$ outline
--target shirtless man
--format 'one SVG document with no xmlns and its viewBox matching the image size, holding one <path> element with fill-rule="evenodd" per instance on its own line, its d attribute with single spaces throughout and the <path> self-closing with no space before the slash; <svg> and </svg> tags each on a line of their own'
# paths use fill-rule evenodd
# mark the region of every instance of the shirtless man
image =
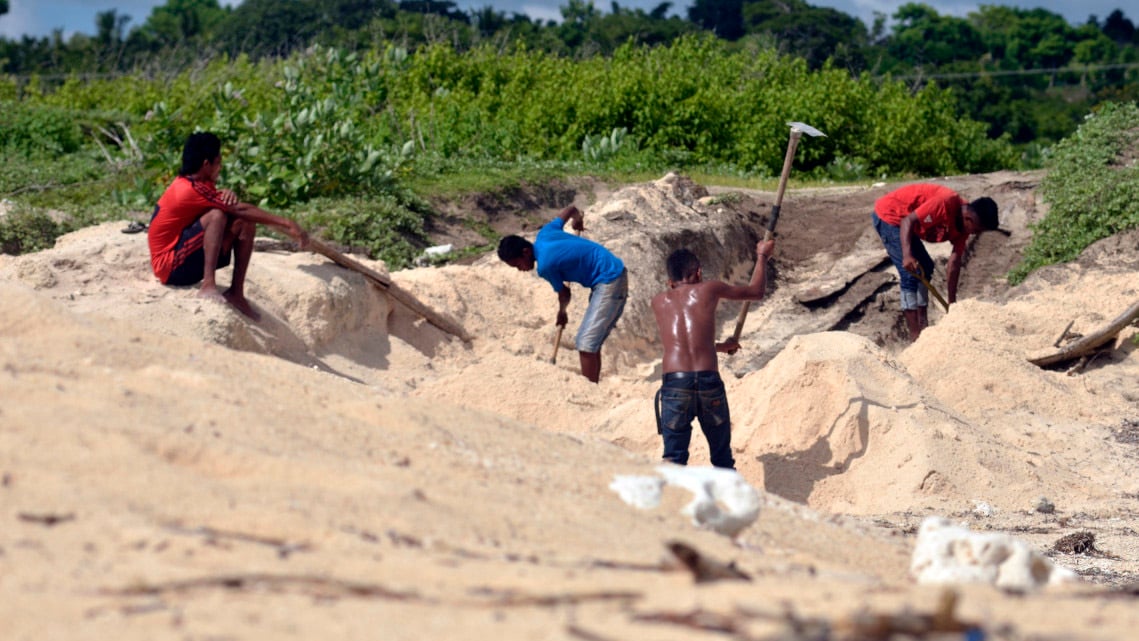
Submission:
<svg viewBox="0 0 1139 641">
<path fill-rule="evenodd" d="M 271 214 L 251 204 L 241 203 L 231 190 L 217 190 L 216 184 L 222 165 L 220 139 L 213 133 L 200 132 L 190 135 L 185 144 L 179 174 L 157 202 L 149 227 L 148 238 L 153 273 L 163 284 L 179 286 L 191 285 L 201 282 L 199 297 L 227 303 L 255 321 L 261 317 L 244 296 L 244 281 L 253 250 L 257 223 L 278 228 L 296 240 L 303 248 L 307 243 L 307 234 L 295 221 Z M 223 293 L 218 291 L 215 279 L 216 270 L 229 265 L 232 257 L 234 265 L 230 287 Z"/>
<path fill-rule="evenodd" d="M 691 251 L 681 248 L 670 255 L 667 262 L 669 288 L 651 300 L 663 347 L 663 384 L 657 395 L 658 432 L 663 436 L 664 460 L 683 465 L 688 461 L 692 419 L 697 418 L 709 444 L 711 463 L 717 467 L 735 469 L 730 442 L 731 434 L 730 415 L 724 385 L 719 375 L 717 352 L 734 353 L 740 348 L 736 340 L 715 343 L 715 311 L 720 300 L 758 300 L 764 297 L 766 282 L 766 265 L 774 249 L 774 240 L 757 242 L 757 262 L 750 282 L 744 286 L 733 286 L 720 281 L 704 281 L 699 260 Z"/>
</svg>

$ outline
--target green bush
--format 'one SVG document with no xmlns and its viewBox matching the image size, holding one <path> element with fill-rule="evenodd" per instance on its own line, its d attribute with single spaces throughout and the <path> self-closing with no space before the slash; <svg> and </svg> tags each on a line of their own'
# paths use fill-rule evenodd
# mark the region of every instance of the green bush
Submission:
<svg viewBox="0 0 1139 641">
<path fill-rule="evenodd" d="M 1047 172 L 1040 189 L 1042 199 L 1050 205 L 1047 215 L 1030 226 L 1033 233 L 1032 243 L 1025 249 L 1022 260 L 1010 274 L 1010 283 L 1019 283 L 1032 271 L 1042 266 L 1072 260 L 1086 247 L 1098 240 L 1139 226 L 1139 170 L 1134 159 L 1139 153 L 1139 108 L 1133 103 L 1106 103 L 1097 111 L 1090 114 L 1074 134 L 1055 145 L 1046 163 Z"/>
<path fill-rule="evenodd" d="M 58 223 L 42 212 L 28 208 L 19 208 L 0 217 L 0 253 L 15 255 L 37 251 L 53 247 L 56 239 L 63 231 Z"/>
<path fill-rule="evenodd" d="M 76 150 L 105 156 L 107 180 L 88 194 L 101 194 L 112 208 L 148 210 L 175 175 L 184 138 L 195 130 L 212 130 L 222 138 L 226 160 L 221 181 L 244 199 L 283 212 L 342 199 L 341 223 L 324 217 L 321 224 L 340 241 L 387 255 L 395 268 L 420 240 L 427 209 L 413 199 L 408 184 L 453 189 L 446 179 L 457 174 L 507 174 L 620 172 L 650 174 L 666 170 L 706 169 L 746 178 L 778 176 L 789 136 L 788 121 L 804 121 L 829 134 L 799 147 L 796 170 L 817 179 L 982 172 L 1017 166 L 1017 156 L 1007 139 L 988 140 L 982 124 L 958 117 L 951 93 L 930 85 L 915 94 L 904 82 L 882 82 L 827 66 L 815 72 L 803 61 L 753 43 L 734 47 L 707 35 L 683 37 L 663 47 L 626 44 L 607 57 L 568 58 L 519 46 L 505 49 L 489 43 L 461 51 L 448 44 L 427 45 L 412 53 L 386 42 L 352 53 L 316 46 L 281 60 L 215 59 L 172 73 L 93 80 L 70 79 L 53 89 L 29 81 L 19 102 L 0 117 L 0 148 L 49 150 L 61 158 L 77 158 Z"/>
<path fill-rule="evenodd" d="M 340 244 L 350 247 L 354 251 L 364 251 L 371 257 L 381 259 L 393 270 L 408 267 L 424 245 L 424 222 L 426 214 L 426 203 L 408 205 L 408 199 L 387 195 L 378 197 L 328 200 L 320 199 L 306 203 L 304 211 L 295 215 L 299 222 L 311 231 Z"/>
<path fill-rule="evenodd" d="M 33 105 L 22 102 L 6 101 L 0 104 L 0 149 L 6 154 L 18 154 L 23 156 L 44 155 L 51 157 L 58 157 L 78 151 L 84 142 L 82 130 L 76 113 L 69 109 Z"/>
</svg>

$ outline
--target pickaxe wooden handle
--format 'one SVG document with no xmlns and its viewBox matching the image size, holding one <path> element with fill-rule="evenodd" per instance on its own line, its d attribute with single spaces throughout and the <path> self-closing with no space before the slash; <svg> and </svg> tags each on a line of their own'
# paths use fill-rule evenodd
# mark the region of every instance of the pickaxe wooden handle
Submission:
<svg viewBox="0 0 1139 641">
<path fill-rule="evenodd" d="M 565 325 L 558 325 L 556 336 L 554 342 L 553 351 L 550 360 L 550 364 L 556 364 L 556 359 L 562 335 Z"/>
<path fill-rule="evenodd" d="M 788 180 L 799 139 L 804 132 L 813 137 L 826 136 L 820 131 L 802 122 L 791 122 L 787 123 L 791 128 L 789 141 L 775 199 L 764 235 L 764 240 L 770 240 L 773 236 L 775 228 L 779 218 L 782 200 Z M 750 301 L 744 301 L 731 339 L 738 342 L 750 307 Z"/>
</svg>

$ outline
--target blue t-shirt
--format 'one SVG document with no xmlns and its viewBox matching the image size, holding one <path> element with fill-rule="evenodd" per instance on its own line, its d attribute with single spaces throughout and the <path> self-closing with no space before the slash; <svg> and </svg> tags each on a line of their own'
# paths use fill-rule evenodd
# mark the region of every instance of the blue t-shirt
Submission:
<svg viewBox="0 0 1139 641">
<path fill-rule="evenodd" d="M 557 218 L 541 228 L 533 244 L 533 250 L 538 274 L 552 285 L 555 292 L 560 292 L 565 282 L 575 282 L 589 288 L 618 279 L 625 269 L 623 262 L 598 243 L 563 231 L 565 220 Z"/>
</svg>

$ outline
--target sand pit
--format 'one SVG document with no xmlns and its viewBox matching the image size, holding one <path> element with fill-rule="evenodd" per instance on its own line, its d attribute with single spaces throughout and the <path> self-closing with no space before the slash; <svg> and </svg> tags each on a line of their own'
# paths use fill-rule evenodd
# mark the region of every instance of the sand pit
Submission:
<svg viewBox="0 0 1139 641">
<path fill-rule="evenodd" d="M 469 264 L 395 272 L 392 280 L 475 337 L 465 344 L 425 322 L 355 274 L 317 255 L 276 250 L 255 253 L 247 295 L 264 317 L 260 323 L 150 278 L 144 236 L 121 234 L 121 222 L 81 230 L 41 254 L 0 258 L 0 520 L 0 616 L 7 638 L 374 638 L 407 639 L 534 638 L 577 639 L 771 638 L 789 632 L 786 611 L 846 637 L 860 613 L 933 612 L 943 592 L 908 573 L 919 524 L 928 516 L 946 516 L 975 530 L 1007 533 L 1082 579 L 1017 597 L 989 585 L 961 584 L 955 617 L 980 625 L 991 638 L 1124 639 L 1139 621 L 1129 586 L 1139 570 L 1139 479 L 1132 473 L 1139 440 L 1134 326 L 1078 371 L 1033 366 L 1026 356 L 1051 346 L 1065 325 L 1090 333 L 1139 298 L 1133 242 L 1125 237 L 1090 249 L 1079 262 L 1043 270 L 1015 289 L 1000 281 L 1038 215 L 1033 174 L 996 174 L 945 179 L 968 196 L 990 193 L 1000 202 L 1010 239 L 981 238 L 973 247 L 958 303 L 910 347 L 897 334 L 897 289 L 864 237 L 869 205 L 888 185 L 787 193 L 770 298 L 749 313 L 742 353 L 722 360 L 734 422 L 733 444 L 740 473 L 760 494 L 760 517 L 733 540 L 697 526 L 680 511 L 692 497 L 669 485 L 656 508 L 637 510 L 609 487 L 616 477 L 653 475 L 660 451 L 651 402 L 661 370 L 648 298 L 663 286 L 662 260 L 681 243 L 705 257 L 705 275 L 739 281 L 746 275 L 772 194 L 709 190 L 677 175 L 619 189 L 584 207 L 588 237 L 608 245 L 630 267 L 631 303 L 605 349 L 601 384 L 580 378 L 569 330 L 552 365 L 556 296 L 543 281 L 486 257 Z M 669 548 L 697 550 L 704 568 L 731 565 L 723 580 L 696 583 Z M 1094 534 L 1096 553 L 1057 553 L 1052 546 L 1061 536 Z M 808 306 L 795 297 L 825 281 L 834 291 Z M 575 330 L 587 295 L 577 288 L 569 313 Z M 724 305 L 718 319 L 729 334 L 739 307 Z M 702 437 L 694 436 L 692 465 L 708 461 Z"/>
</svg>

